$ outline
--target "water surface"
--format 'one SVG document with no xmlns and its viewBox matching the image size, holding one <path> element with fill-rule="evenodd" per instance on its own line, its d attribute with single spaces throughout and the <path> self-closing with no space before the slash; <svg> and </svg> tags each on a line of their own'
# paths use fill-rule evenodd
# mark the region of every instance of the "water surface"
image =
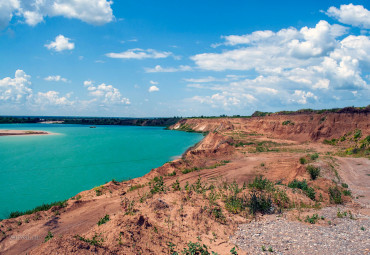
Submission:
<svg viewBox="0 0 370 255">
<path fill-rule="evenodd" d="M 160 166 L 174 157 L 180 155 L 188 148 L 201 140 L 203 135 L 198 134 L 166 130 L 160 127 L 110 126 L 97 126 L 97 128 L 88 128 L 90 126 L 54 124 L 1 124 L 0 129 L 41 130 L 56 133 L 58 135 L 21 136 L 12 136 L 0 137 L 0 218 L 7 218 L 11 211 L 31 209 L 41 204 L 70 198 L 81 191 L 95 187 L 113 179 L 120 180 L 142 176 L 152 169 Z"/>
</svg>

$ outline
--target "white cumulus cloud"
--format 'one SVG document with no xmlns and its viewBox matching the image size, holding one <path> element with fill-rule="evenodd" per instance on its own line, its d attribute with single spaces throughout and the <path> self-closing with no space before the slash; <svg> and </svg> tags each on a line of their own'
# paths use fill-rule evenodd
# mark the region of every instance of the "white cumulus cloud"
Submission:
<svg viewBox="0 0 370 255">
<path fill-rule="evenodd" d="M 53 50 L 57 52 L 60 52 L 66 50 L 73 50 L 75 46 L 75 44 L 69 41 L 72 39 L 62 36 L 64 35 L 59 35 L 54 39 L 56 40 L 49 43 L 50 44 L 45 44 L 45 47 L 49 49 L 49 50 Z"/>
<path fill-rule="evenodd" d="M 30 78 L 32 78 L 28 75 L 22 70 L 17 69 L 15 73 L 15 78 L 7 77 L 0 80 L 0 102 L 21 103 L 27 100 L 32 94 L 32 90 L 29 86 L 31 85 Z"/>
<path fill-rule="evenodd" d="M 41 22 L 43 22 L 45 17 L 50 17 L 61 16 L 66 18 L 77 19 L 90 24 L 97 25 L 102 25 L 111 22 L 114 18 L 111 6 L 114 2 L 106 0 L 2 0 L 0 3 L 0 28 L 3 28 L 8 25 L 14 15 L 24 18 L 26 24 L 34 26 Z"/>
<path fill-rule="evenodd" d="M 67 79 L 60 76 L 60 75 L 57 75 L 53 76 L 48 76 L 43 79 L 47 81 L 53 81 L 58 82 L 62 81 L 60 82 L 68 82 L 68 80 Z"/>
<path fill-rule="evenodd" d="M 119 90 L 111 85 L 106 85 L 105 83 L 99 84 L 101 85 L 94 86 L 92 81 L 85 81 L 83 86 L 86 86 L 88 90 L 90 95 L 94 97 L 98 100 L 105 104 L 124 104 L 129 105 L 131 101 L 127 98 L 123 97 Z"/>
<path fill-rule="evenodd" d="M 55 91 L 49 91 L 44 93 L 42 92 L 38 92 L 36 96 L 35 94 L 34 102 L 40 107 L 43 108 L 46 106 L 62 106 L 71 105 L 74 103 L 73 102 L 68 100 L 68 95 L 64 96 L 59 96 L 60 93 Z"/>
<path fill-rule="evenodd" d="M 171 52 L 157 51 L 153 49 L 148 49 L 146 50 L 138 48 L 134 48 L 136 49 L 130 49 L 124 52 L 118 53 L 107 53 L 106 56 L 110 58 L 127 59 L 155 59 L 166 58 L 172 55 L 172 53 Z"/>
<path fill-rule="evenodd" d="M 345 5 L 341 5 L 339 9 L 333 6 L 328 9 L 326 13 L 327 15 L 336 19 L 342 23 L 357 27 L 368 29 L 370 29 L 370 11 L 365 8 L 361 5 L 355 5 L 351 4 Z"/>
<path fill-rule="evenodd" d="M 148 73 L 158 73 L 165 72 L 163 73 L 169 72 L 167 73 L 174 72 L 179 72 L 188 71 L 192 71 L 192 69 L 190 66 L 182 65 L 178 66 L 180 67 L 163 67 L 159 65 L 157 65 L 153 68 L 145 68 L 145 71 Z"/>
<path fill-rule="evenodd" d="M 152 86 L 147 90 L 150 92 L 154 92 L 159 91 L 159 88 L 158 87 L 153 85 L 154 86 Z"/>
</svg>

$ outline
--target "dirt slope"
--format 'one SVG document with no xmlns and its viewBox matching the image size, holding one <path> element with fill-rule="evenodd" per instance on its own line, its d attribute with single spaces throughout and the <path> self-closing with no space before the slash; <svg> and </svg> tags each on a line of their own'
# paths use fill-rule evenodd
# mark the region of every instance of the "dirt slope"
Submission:
<svg viewBox="0 0 370 255">
<path fill-rule="evenodd" d="M 39 212 L 0 222 L 0 254 L 166 254 L 191 248 L 205 249 L 202 245 L 206 245 L 207 249 L 222 254 L 229 254 L 236 245 L 230 240 L 239 225 L 267 217 L 260 213 L 252 214 L 249 209 L 252 194 L 256 192 L 255 188 L 243 184 L 252 182 L 256 176 L 262 175 L 270 181 L 271 188 L 264 190 L 256 190 L 258 194 L 265 194 L 272 202 L 271 209 L 263 213 L 283 213 L 286 219 L 297 221 L 296 214 L 330 205 L 329 188 L 338 187 L 339 192 L 345 192 L 342 183 L 348 183 L 354 199 L 347 195 L 341 195 L 345 206 L 350 206 L 351 210 L 369 215 L 369 159 L 363 158 L 336 157 L 336 153 L 342 151 L 348 146 L 352 146 L 370 134 L 370 125 L 367 113 L 331 113 L 323 114 L 280 115 L 250 118 L 192 119 L 182 120 L 170 128 L 180 130 L 210 132 L 199 144 L 185 152 L 183 157 L 153 170 L 143 177 L 122 183 L 111 182 L 95 189 L 82 192 L 69 200 L 65 208 L 55 207 L 45 212 Z M 307 180 L 307 185 L 315 190 L 314 196 L 310 198 L 302 190 L 289 188 L 287 184 L 294 180 Z M 312 180 L 306 169 L 308 164 L 321 168 L 318 179 Z M 324 139 L 338 139 L 344 136 L 346 140 L 335 145 L 323 144 Z M 110 219 L 102 224 L 96 224 L 107 215 Z M 250 251 L 235 248 L 239 254 L 245 254 Z M 357 139 L 352 136 L 361 129 L 361 136 Z M 52 233 L 53 237 L 45 242 L 48 232 Z"/>
</svg>

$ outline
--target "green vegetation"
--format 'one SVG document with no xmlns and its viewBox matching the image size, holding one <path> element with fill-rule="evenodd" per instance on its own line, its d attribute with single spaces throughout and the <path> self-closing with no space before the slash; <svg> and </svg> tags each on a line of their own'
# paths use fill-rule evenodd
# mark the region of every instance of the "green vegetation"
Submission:
<svg viewBox="0 0 370 255">
<path fill-rule="evenodd" d="M 320 169 L 319 167 L 315 167 L 311 165 L 308 165 L 306 168 L 307 172 L 309 173 L 312 180 L 318 179 L 316 178 L 320 176 Z"/>
<path fill-rule="evenodd" d="M 98 196 L 102 195 L 102 194 L 104 187 L 103 185 L 102 185 L 98 187 L 94 187 L 94 191 L 96 192 L 96 196 Z"/>
<path fill-rule="evenodd" d="M 224 200 L 226 210 L 230 212 L 235 214 L 239 213 L 244 210 L 247 206 L 247 201 L 246 196 L 239 197 L 238 194 L 244 190 L 245 190 L 245 185 L 241 188 L 239 188 L 238 184 L 234 181 L 232 184 L 228 185 L 228 190 L 232 192 L 231 193 L 230 195 L 225 197 Z"/>
<path fill-rule="evenodd" d="M 343 195 L 346 196 L 351 196 L 352 194 L 350 190 L 343 190 Z"/>
<path fill-rule="evenodd" d="M 343 183 L 340 185 L 344 188 L 348 188 L 349 187 L 348 184 L 344 183 Z"/>
<path fill-rule="evenodd" d="M 248 203 L 248 206 L 250 210 L 250 213 L 254 215 L 258 212 L 263 213 L 270 213 L 271 211 L 272 205 L 272 201 L 270 197 L 265 197 L 267 196 L 263 193 L 260 193 L 254 192 L 250 195 L 250 199 Z"/>
<path fill-rule="evenodd" d="M 200 167 L 186 168 L 180 172 L 184 173 L 182 174 L 186 174 L 191 172 L 198 171 L 205 169 L 212 169 L 216 168 L 220 166 L 223 166 L 230 162 L 229 160 L 223 160 L 219 162 L 207 167 Z"/>
<path fill-rule="evenodd" d="M 361 138 L 362 134 L 362 131 L 360 130 L 355 130 L 354 135 L 354 139 L 358 140 L 356 139 Z"/>
<path fill-rule="evenodd" d="M 310 155 L 311 160 L 317 160 L 315 159 L 319 158 L 319 154 L 317 153 L 313 153 L 315 154 Z"/>
<path fill-rule="evenodd" d="M 282 125 L 294 125 L 295 123 L 294 122 L 290 120 L 285 120 L 287 121 L 282 122 Z"/>
<path fill-rule="evenodd" d="M 181 191 L 180 183 L 178 179 L 177 178 L 176 182 L 171 185 L 174 191 Z"/>
<path fill-rule="evenodd" d="M 339 204 L 343 203 L 341 193 L 337 186 L 333 186 L 335 187 L 331 187 L 329 188 L 329 192 L 330 202 L 332 203 Z"/>
<path fill-rule="evenodd" d="M 145 187 L 145 184 L 135 184 L 137 185 L 133 185 L 127 190 L 130 192 L 141 188 Z"/>
<path fill-rule="evenodd" d="M 256 176 L 253 182 L 249 183 L 248 186 L 250 189 L 254 190 L 263 191 L 261 190 L 272 191 L 274 188 L 274 184 L 270 181 L 262 176 Z"/>
<path fill-rule="evenodd" d="M 313 216 L 311 217 L 307 216 L 305 220 L 305 222 L 307 222 L 311 224 L 315 224 L 319 219 L 319 218 L 318 214 L 313 214 Z"/>
<path fill-rule="evenodd" d="M 168 174 L 168 176 L 176 176 L 176 171 L 174 169 L 174 171 Z"/>
<path fill-rule="evenodd" d="M 10 213 L 9 218 L 15 218 L 24 215 L 28 215 L 32 214 L 36 212 L 42 211 L 46 211 L 48 210 L 54 206 L 59 206 L 57 207 L 63 208 L 67 206 L 67 200 L 62 201 L 55 202 L 48 204 L 44 204 L 33 209 L 22 212 L 18 211 L 12 212 Z"/>
<path fill-rule="evenodd" d="M 104 224 L 110 220 L 109 216 L 107 213 L 105 216 L 98 221 L 97 225 L 99 226 L 103 224 Z"/>
<path fill-rule="evenodd" d="M 164 183 L 163 178 L 162 176 L 158 177 L 157 176 L 149 183 L 151 190 L 150 188 L 150 193 L 152 194 L 164 192 L 164 194 L 167 190 L 167 188 Z"/>
<path fill-rule="evenodd" d="M 325 144 L 331 145 L 335 146 L 337 144 L 338 140 L 334 138 L 330 140 L 325 139 L 323 142 Z"/>
<path fill-rule="evenodd" d="M 92 239 L 88 239 L 78 235 L 75 236 L 75 238 L 82 241 L 92 245 L 95 246 L 101 247 L 101 246 L 104 241 L 104 240 L 101 236 L 100 234 L 95 233 L 95 234 Z"/>
<path fill-rule="evenodd" d="M 48 233 L 44 240 L 44 243 L 48 241 L 54 237 L 52 233 L 49 231 L 48 232 Z"/>
<path fill-rule="evenodd" d="M 301 181 L 295 180 L 291 182 L 288 185 L 289 188 L 293 188 L 300 189 L 304 192 L 304 194 L 312 200 L 315 200 L 315 192 L 313 188 L 308 186 L 306 180 Z"/>
<path fill-rule="evenodd" d="M 298 160 L 301 162 L 299 163 L 303 165 L 307 163 L 307 159 L 304 157 L 302 157 Z"/>
</svg>

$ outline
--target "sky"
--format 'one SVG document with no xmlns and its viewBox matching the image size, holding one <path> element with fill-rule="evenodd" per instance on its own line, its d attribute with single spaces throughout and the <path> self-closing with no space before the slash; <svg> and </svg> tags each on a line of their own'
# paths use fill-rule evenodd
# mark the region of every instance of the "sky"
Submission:
<svg viewBox="0 0 370 255">
<path fill-rule="evenodd" d="M 138 117 L 155 117 L 217 115 L 251 115 L 255 110 L 272 112 L 284 110 L 335 108 L 349 106 L 367 106 L 370 99 L 370 1 L 360 0 L 355 2 L 322 0 L 304 1 L 230 0 L 198 1 L 162 0 L 158 1 L 146 0 L 0 0 L 0 115 Z"/>
</svg>

